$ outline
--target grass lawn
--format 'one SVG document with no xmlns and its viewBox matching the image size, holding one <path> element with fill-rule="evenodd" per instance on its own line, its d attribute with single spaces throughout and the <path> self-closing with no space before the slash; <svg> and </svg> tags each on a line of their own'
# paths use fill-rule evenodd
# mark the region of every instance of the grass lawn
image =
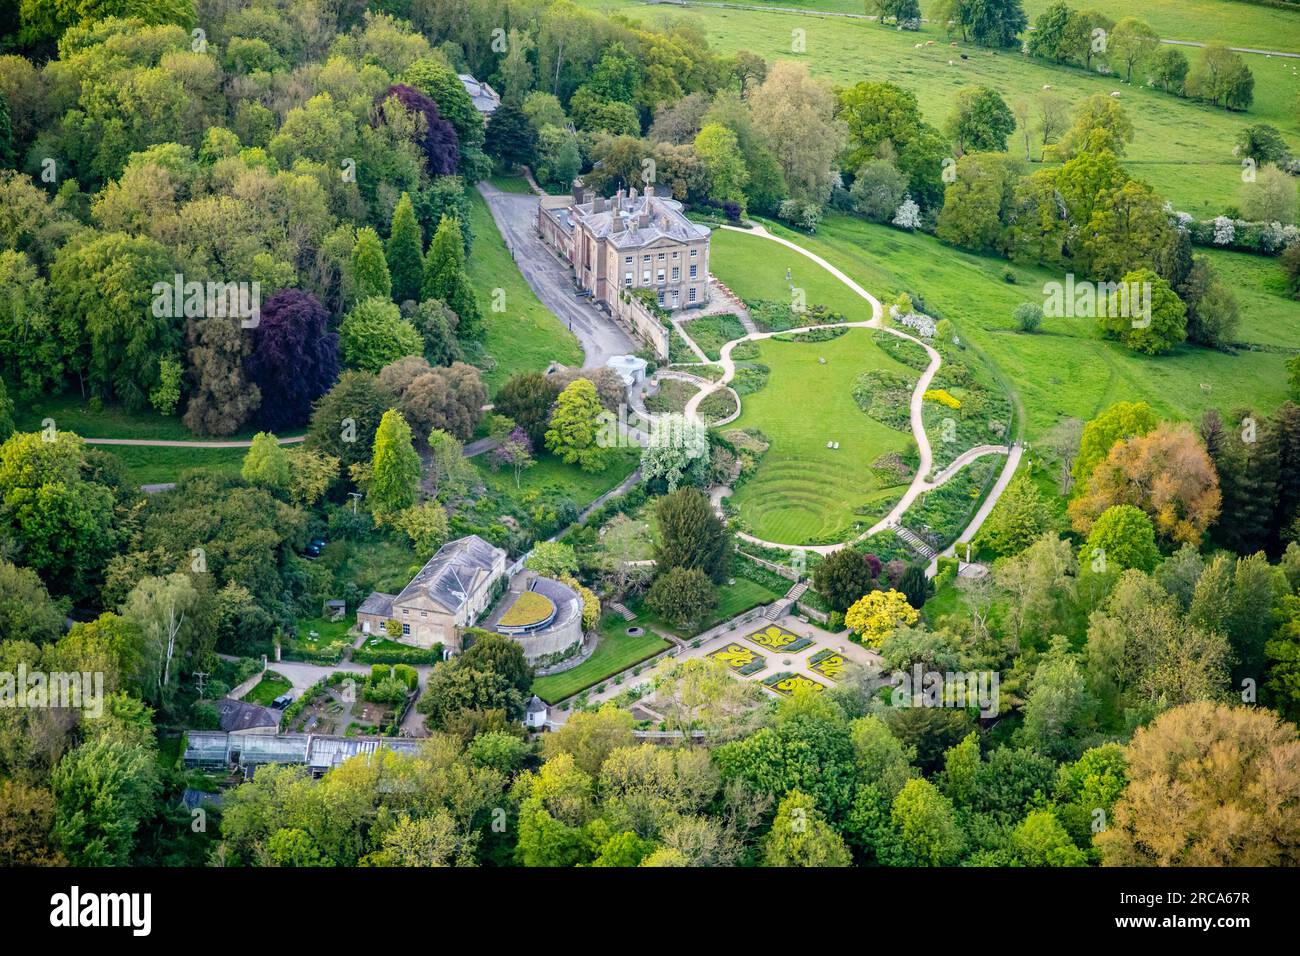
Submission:
<svg viewBox="0 0 1300 956">
<path fill-rule="evenodd" d="M 515 486 L 513 471 L 508 468 L 493 472 L 485 454 L 471 459 L 483 480 L 492 491 L 515 499 L 528 492 L 551 490 L 572 498 L 580 509 L 616 486 L 633 471 L 639 462 L 640 448 L 616 451 L 610 465 L 602 472 L 585 472 L 575 465 L 568 465 L 549 453 L 543 452 L 538 455 L 535 465 L 522 473 L 519 488 Z"/>
<path fill-rule="evenodd" d="M 671 634 L 683 639 L 689 639 L 757 606 L 768 604 L 780 598 L 784 592 L 777 592 L 765 585 L 742 576 L 736 576 L 734 584 L 723 584 L 717 589 L 718 602 L 715 610 L 702 621 L 683 627 L 669 623 L 639 601 L 630 607 L 638 616 L 632 624 Z"/>
<path fill-rule="evenodd" d="M 371 637 L 363 645 L 365 649 L 375 651 L 410 651 L 414 649 L 413 645 L 405 644 L 386 638 Z"/>
<path fill-rule="evenodd" d="M 1268 413 L 1285 398 L 1285 352 L 1240 352 L 1234 355 L 1186 345 L 1165 356 L 1145 356 L 1100 338 L 1091 319 L 1046 318 L 1038 334 L 1016 332 L 1011 316 L 1017 303 L 1041 300 L 1045 281 L 1063 281 L 1063 275 L 1044 268 L 1009 264 L 1005 260 L 962 252 L 921 234 L 911 234 L 844 215 L 828 214 L 814 237 L 769 225 L 773 231 L 823 255 L 884 301 L 904 290 L 921 294 L 931 315 L 952 320 L 963 340 L 983 353 L 1016 393 L 1026 427 L 1024 436 L 1032 442 L 1063 417 L 1088 419 L 1117 400 L 1148 401 L 1160 416 L 1196 419 L 1207 406 L 1227 411 L 1246 404 Z M 1300 334 L 1300 306 L 1264 288 L 1243 289 L 1237 282 L 1268 282 L 1276 263 L 1256 257 L 1214 251 L 1215 264 L 1235 273 L 1231 282 L 1243 305 L 1242 338 L 1263 337 L 1276 342 L 1294 341 Z M 1002 279 L 1007 268 L 1016 276 L 1014 285 Z M 1256 304 L 1261 316 L 1244 315 Z"/>
<path fill-rule="evenodd" d="M 571 366 L 582 366 L 583 354 L 576 338 L 537 298 L 513 262 L 485 202 L 476 190 L 471 190 L 471 224 L 475 240 L 466 266 L 487 327 L 486 349 L 496 360 L 496 367 L 482 376 L 491 394 L 516 372 L 543 371 L 552 360 Z M 491 312 L 495 289 L 504 290 L 505 312 Z"/>
<path fill-rule="evenodd" d="M 530 194 L 532 190 L 527 181 L 522 175 L 492 175 L 488 180 L 491 185 L 504 192 L 519 194 Z"/>
<path fill-rule="evenodd" d="M 199 468 L 222 474 L 238 475 L 248 449 L 242 448 L 224 448 L 208 449 L 172 447 L 123 446 L 91 446 L 110 453 L 122 460 L 132 480 L 139 484 L 157 484 L 174 482 L 187 470 Z"/>
<path fill-rule="evenodd" d="M 682 413 L 689 399 L 701 390 L 697 385 L 679 379 L 663 378 L 658 381 L 658 392 L 646 399 L 647 410 L 653 413 Z"/>
<path fill-rule="evenodd" d="M 551 704 L 567 698 L 668 648 L 671 643 L 648 631 L 634 636 L 626 633 L 627 626 L 637 626 L 640 622 L 625 622 L 621 616 L 610 614 L 601 623 L 601 642 L 590 658 L 571 670 L 535 679 L 532 692 Z"/>
<path fill-rule="evenodd" d="M 954 92 L 964 85 L 987 85 L 999 91 L 1007 102 L 1037 94 L 1046 83 L 1070 104 L 1092 94 L 1118 91 L 1136 130 L 1128 158 L 1159 164 L 1141 172 L 1164 197 L 1195 214 L 1201 215 L 1207 188 L 1222 199 L 1235 194 L 1239 180 L 1232 149 L 1237 132 L 1248 124 L 1264 122 L 1279 127 L 1295 151 L 1300 152 L 1300 131 L 1293 106 L 1300 91 L 1300 63 L 1288 58 L 1242 55 L 1255 76 L 1254 103 L 1248 112 L 1232 113 L 1124 82 L 1117 78 L 1032 60 L 1017 51 L 992 51 L 964 43 L 956 51 L 938 23 L 925 23 L 921 32 L 899 31 L 869 21 L 776 12 L 693 7 L 684 16 L 700 24 L 714 47 L 725 54 L 746 48 L 768 59 L 799 59 L 815 73 L 843 87 L 865 80 L 892 81 L 916 93 L 925 118 L 937 127 L 950 115 Z M 1135 11 L 1130 0 L 1103 0 L 1070 6 L 1096 8 L 1118 16 L 1132 12 L 1171 37 L 1195 40 L 1223 39 L 1240 46 L 1300 51 L 1300 13 L 1223 0 L 1153 0 Z M 602 11 L 628 8 L 634 18 L 644 21 L 682 19 L 680 10 L 662 11 L 628 0 L 581 0 L 585 6 Z M 863 13 L 861 2 L 850 0 L 758 0 L 777 6 L 805 6 Z M 806 54 L 791 53 L 793 29 L 806 31 Z M 1050 0 L 1032 0 L 1025 6 L 1031 21 Z M 1199 51 L 1186 49 L 1193 64 Z"/>
<path fill-rule="evenodd" d="M 1150 24 L 1162 37 L 1199 41 L 1219 40 L 1232 45 L 1300 52 L 1300 16 L 1289 11 L 1229 0 L 1143 0 L 1138 9 L 1131 0 L 1090 0 L 1082 7 L 1099 12 L 1117 21 L 1125 16 L 1134 15 Z M 782 7 L 855 14 L 864 14 L 862 0 L 745 0 L 748 5 Z M 1023 8 L 1031 25 L 1054 0 L 1023 0 Z M 928 18 L 936 18 L 936 0 L 921 0 L 922 14 Z M 877 30 L 892 29 L 875 25 Z"/>
<path fill-rule="evenodd" d="M 870 305 L 832 274 L 806 257 L 770 240 L 729 230 L 714 230 L 710 246 L 710 269 L 745 302 L 762 299 L 785 303 L 791 302 L 790 284 L 805 291 L 807 306 L 823 305 L 844 316 L 846 321 L 868 321 L 872 316 Z M 696 323 L 691 323 L 686 329 L 690 332 Z M 792 277 L 786 280 L 787 269 Z"/>
<path fill-rule="evenodd" d="M 796 343 L 765 340 L 758 343 L 759 361 L 771 369 L 766 388 L 742 398 L 742 414 L 729 428 L 759 428 L 772 444 L 754 475 L 738 488 L 732 500 L 747 531 L 767 540 L 790 544 L 814 544 L 846 539 L 858 524 L 869 523 L 901 494 L 902 486 L 889 487 L 871 471 L 871 463 L 890 451 L 906 455 L 915 447 L 911 436 L 883 426 L 861 411 L 851 395 L 852 384 L 862 372 L 876 368 L 912 374 L 873 343 L 871 330 L 853 329 L 833 340 L 816 343 Z M 839 449 L 826 449 L 828 439 L 840 442 Z"/>
<path fill-rule="evenodd" d="M 720 314 L 707 316 L 684 323 L 684 328 L 686 332 L 709 358 L 715 361 L 719 360 L 721 347 L 728 342 L 743 337 L 746 333 L 738 317 L 732 314 Z M 728 234 L 721 231 L 715 231 L 713 241 L 715 245 L 719 237 Z"/>
<path fill-rule="evenodd" d="M 71 431 L 83 437 L 164 440 L 201 440 L 187 429 L 178 417 L 164 416 L 151 411 L 132 413 L 112 404 L 95 411 L 84 399 L 74 395 L 40 396 L 33 401 L 17 402 L 14 413 L 15 425 L 19 431 L 40 431 L 45 418 L 53 419 L 56 428 L 61 431 Z"/>
<path fill-rule="evenodd" d="M 331 621 L 320 617 L 300 618 L 296 621 L 295 645 L 313 651 L 340 641 L 349 642 L 348 632 L 355 621 L 355 608 L 350 608 L 341 621 Z M 317 638 L 310 637 L 313 631 L 317 633 Z"/>
<path fill-rule="evenodd" d="M 292 689 L 292 684 L 287 679 L 273 671 L 267 671 L 261 681 L 256 685 L 244 696 L 242 700 L 268 707 L 278 697 Z"/>
<path fill-rule="evenodd" d="M 1284 275 L 1277 259 L 1235 251 L 1198 249 L 1197 252 L 1207 255 L 1215 271 L 1234 294 L 1240 308 L 1241 322 L 1235 335 L 1237 341 L 1270 346 L 1300 348 L 1300 303 L 1286 295 Z"/>
</svg>

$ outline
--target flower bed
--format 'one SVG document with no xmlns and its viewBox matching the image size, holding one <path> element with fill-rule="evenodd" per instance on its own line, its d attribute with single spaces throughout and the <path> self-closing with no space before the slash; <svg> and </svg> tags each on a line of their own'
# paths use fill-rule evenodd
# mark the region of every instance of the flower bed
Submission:
<svg viewBox="0 0 1300 956">
<path fill-rule="evenodd" d="M 825 691 L 826 685 L 801 675 L 786 672 L 773 675 L 762 682 L 764 686 L 783 696 L 792 696 L 796 691 L 804 689 L 819 693 Z"/>
<path fill-rule="evenodd" d="M 846 659 L 837 651 L 828 648 L 817 652 L 809 660 L 809 669 L 831 680 L 839 681 L 847 663 Z"/>
<path fill-rule="evenodd" d="M 782 653 L 795 653 L 808 647 L 815 643 L 812 639 L 796 635 L 777 626 L 773 625 L 747 635 L 745 639 L 763 648 Z"/>
<path fill-rule="evenodd" d="M 710 659 L 718 661 L 726 665 L 741 676 L 748 676 L 762 670 L 766 665 L 766 660 L 763 656 L 752 650 L 735 643 L 732 643 L 706 655 Z"/>
</svg>

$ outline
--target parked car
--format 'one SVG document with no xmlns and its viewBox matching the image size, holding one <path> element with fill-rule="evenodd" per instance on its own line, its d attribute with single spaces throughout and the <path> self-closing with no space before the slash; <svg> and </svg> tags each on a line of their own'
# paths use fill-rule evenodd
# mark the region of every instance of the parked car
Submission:
<svg viewBox="0 0 1300 956">
<path fill-rule="evenodd" d="M 327 543 L 325 539 L 320 537 L 314 537 L 307 545 L 304 550 L 304 556 L 311 558 L 316 558 L 320 556 Z"/>
</svg>

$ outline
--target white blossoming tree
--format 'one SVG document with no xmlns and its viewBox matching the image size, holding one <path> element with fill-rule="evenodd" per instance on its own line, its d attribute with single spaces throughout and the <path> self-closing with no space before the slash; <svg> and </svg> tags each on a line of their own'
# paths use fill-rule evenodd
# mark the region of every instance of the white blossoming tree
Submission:
<svg viewBox="0 0 1300 956">
<path fill-rule="evenodd" d="M 919 206 L 909 197 L 905 197 L 903 201 L 899 206 L 892 221 L 894 225 L 911 231 L 919 227 L 921 223 Z"/>
<path fill-rule="evenodd" d="M 1235 229 L 1233 221 L 1227 217 L 1220 215 L 1214 219 L 1214 227 L 1213 242 L 1217 245 L 1226 245 L 1231 243 L 1235 237 Z"/>
</svg>

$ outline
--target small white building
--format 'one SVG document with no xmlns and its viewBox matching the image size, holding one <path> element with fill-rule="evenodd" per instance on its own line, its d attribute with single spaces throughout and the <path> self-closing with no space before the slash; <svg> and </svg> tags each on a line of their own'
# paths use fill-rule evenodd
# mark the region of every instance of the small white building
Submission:
<svg viewBox="0 0 1300 956">
<path fill-rule="evenodd" d="M 527 727 L 534 729 L 542 729 L 546 723 L 548 712 L 548 705 L 534 694 L 528 701 L 526 705 L 524 722 Z"/>
<path fill-rule="evenodd" d="M 606 366 L 618 373 L 625 387 L 633 387 L 640 384 L 644 381 L 648 364 L 646 360 L 634 355 L 624 354 L 612 356 L 607 362 Z"/>
</svg>

